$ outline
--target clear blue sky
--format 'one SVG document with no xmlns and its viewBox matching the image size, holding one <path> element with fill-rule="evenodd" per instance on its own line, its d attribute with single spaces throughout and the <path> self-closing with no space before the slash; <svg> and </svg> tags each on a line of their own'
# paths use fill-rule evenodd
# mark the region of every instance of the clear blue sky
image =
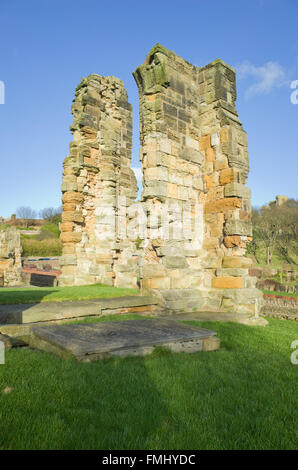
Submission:
<svg viewBox="0 0 298 470">
<path fill-rule="evenodd" d="M 57 207 L 62 203 L 60 190 L 63 158 L 67 155 L 71 135 L 68 129 L 72 121 L 70 110 L 75 88 L 83 76 L 93 73 L 117 76 L 123 80 L 134 108 L 134 133 L 133 166 L 138 167 L 138 92 L 131 72 L 142 62 L 153 45 L 159 42 L 195 65 L 202 66 L 219 57 L 239 70 L 237 108 L 245 129 L 248 133 L 251 170 L 248 183 L 252 190 L 252 203 L 258 206 L 274 198 L 277 193 L 297 198 L 298 150 L 298 106 L 291 103 L 291 81 L 298 80 L 298 45 L 297 36 L 298 0 L 214 0 L 210 2 L 198 0 L 112 0 L 0 0 L 0 80 L 5 83 L 5 104 L 0 104 L 0 216 L 9 217 L 19 206 L 27 205 L 37 210 L 51 206 Z"/>
</svg>

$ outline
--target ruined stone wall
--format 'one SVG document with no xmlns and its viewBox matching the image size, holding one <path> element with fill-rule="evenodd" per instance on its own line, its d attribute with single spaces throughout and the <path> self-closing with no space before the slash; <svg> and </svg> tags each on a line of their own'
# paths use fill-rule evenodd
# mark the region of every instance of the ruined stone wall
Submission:
<svg viewBox="0 0 298 470">
<path fill-rule="evenodd" d="M 94 74 L 82 79 L 76 90 L 72 110 L 74 118 L 71 128 L 73 135 L 73 141 L 70 145 L 70 154 L 64 161 L 62 192 L 63 211 L 61 229 L 61 239 L 63 244 L 62 273 L 59 279 L 59 285 L 78 285 L 99 282 L 109 285 L 132 287 L 136 285 L 137 280 L 136 259 L 132 257 L 135 245 L 125 238 L 121 238 L 121 231 L 119 231 L 119 212 L 122 204 L 129 205 L 135 199 L 137 192 L 136 178 L 131 168 L 132 126 L 132 108 L 127 99 L 127 94 L 121 81 L 113 77 L 104 77 Z"/>
<path fill-rule="evenodd" d="M 21 253 L 20 234 L 18 230 L 14 227 L 9 227 L 3 230 L 0 230 L 0 286 L 15 286 L 21 283 Z"/>
<path fill-rule="evenodd" d="M 252 231 L 250 219 L 250 191 L 245 185 L 248 173 L 247 137 L 237 116 L 235 105 L 236 94 L 235 71 L 219 59 L 203 68 L 195 67 L 162 46 L 156 45 L 150 52 L 144 64 L 137 68 L 134 75 L 139 88 L 140 100 L 140 134 L 141 146 L 140 157 L 144 173 L 142 198 L 147 210 L 157 214 L 163 211 L 163 206 L 174 207 L 169 222 L 175 225 L 181 212 L 188 212 L 187 222 L 180 218 L 182 227 L 188 225 L 197 229 L 164 238 L 158 230 L 147 238 L 144 259 L 143 275 L 146 289 L 156 289 L 165 300 L 167 307 L 174 310 L 210 309 L 235 311 L 241 313 L 255 314 L 261 294 L 254 286 L 256 281 L 247 274 L 252 261 L 244 257 L 246 242 L 251 239 Z M 148 217 L 148 233 L 152 226 Z M 152 230 L 158 229 L 158 223 Z"/>
<path fill-rule="evenodd" d="M 143 280 L 144 288 L 159 295 L 169 310 L 184 311 L 207 310 L 233 311 L 240 314 L 256 315 L 261 304 L 262 294 L 255 287 L 256 278 L 249 276 L 250 259 L 244 257 L 247 241 L 251 240 L 252 232 L 250 217 L 250 190 L 245 186 L 249 169 L 246 133 L 243 129 L 235 108 L 236 92 L 235 71 L 219 59 L 204 67 L 195 67 L 174 53 L 157 44 L 149 53 L 144 64 L 138 67 L 134 73 L 140 95 L 140 157 L 143 173 L 143 190 L 140 202 L 134 202 L 137 194 L 136 180 L 131 168 L 132 114 L 122 82 L 116 78 L 91 75 L 83 80 L 77 88 L 72 109 L 74 120 L 71 129 L 74 137 L 70 147 L 70 155 L 64 160 L 62 233 L 63 251 L 61 285 L 69 285 L 99 282 L 117 286 L 136 287 L 138 274 Z M 142 239 L 143 250 L 137 262 L 136 237 Z M 132 223 L 132 230 L 128 233 L 127 226 Z"/>
</svg>

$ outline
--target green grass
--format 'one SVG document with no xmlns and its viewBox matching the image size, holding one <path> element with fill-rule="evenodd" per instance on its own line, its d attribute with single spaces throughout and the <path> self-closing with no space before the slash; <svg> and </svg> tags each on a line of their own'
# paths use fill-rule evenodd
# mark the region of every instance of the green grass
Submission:
<svg viewBox="0 0 298 470">
<path fill-rule="evenodd" d="M 270 318 L 268 327 L 250 327 L 238 324 L 191 322 L 217 331 L 222 343 L 220 351 L 190 354 L 174 354 L 161 350 L 147 357 L 118 358 L 90 363 L 78 363 L 72 360 L 62 361 L 53 355 L 27 349 L 14 349 L 7 352 L 5 365 L 0 366 L 0 391 L 7 387 L 13 388 L 9 394 L 0 393 L 0 449 L 293 449 L 297 448 L 297 366 L 290 363 L 291 343 L 298 338 L 298 325 L 294 322 Z"/>
<path fill-rule="evenodd" d="M 58 225 L 55 224 L 50 222 L 46 222 L 41 228 L 41 231 L 47 231 L 51 233 L 56 237 L 59 238 L 60 232 Z"/>
<path fill-rule="evenodd" d="M 266 290 L 262 290 L 263 293 L 266 294 L 281 296 L 292 297 L 296 298 L 298 297 L 298 293 L 292 293 L 282 292 Z"/>
<path fill-rule="evenodd" d="M 47 302 L 75 300 L 81 300 L 96 299 L 114 297 L 119 297 L 129 295 L 135 295 L 139 294 L 139 289 L 119 288 L 98 284 L 92 285 L 66 287 L 53 287 L 31 288 L 0 288 L 0 304 L 19 304 L 24 303 Z"/>
</svg>

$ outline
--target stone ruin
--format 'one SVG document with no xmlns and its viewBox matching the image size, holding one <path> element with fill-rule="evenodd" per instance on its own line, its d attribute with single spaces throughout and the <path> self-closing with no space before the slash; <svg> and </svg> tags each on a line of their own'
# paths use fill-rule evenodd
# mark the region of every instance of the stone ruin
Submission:
<svg viewBox="0 0 298 470">
<path fill-rule="evenodd" d="M 287 196 L 279 195 L 277 195 L 274 201 L 270 201 L 268 204 L 268 206 L 274 206 L 279 207 L 286 203 L 289 199 Z"/>
<path fill-rule="evenodd" d="M 16 286 L 21 284 L 21 273 L 22 269 L 21 262 L 21 252 L 22 252 L 20 240 L 20 234 L 18 230 L 14 227 L 8 227 L 0 231 L 0 286 L 5 287 L 12 286 Z"/>
<path fill-rule="evenodd" d="M 157 294 L 170 311 L 226 311 L 256 317 L 263 294 L 255 288 L 256 278 L 248 276 L 252 261 L 244 256 L 247 242 L 252 240 L 250 192 L 246 185 L 249 167 L 246 133 L 243 129 L 235 108 L 236 92 L 235 70 L 219 59 L 203 67 L 196 67 L 162 46 L 157 44 L 133 74 L 139 90 L 140 110 L 140 156 L 143 178 L 143 189 L 140 201 L 137 201 L 137 182 L 131 167 L 132 131 L 132 112 L 123 83 L 117 78 L 93 74 L 83 79 L 76 90 L 72 108 L 74 119 L 71 128 L 73 136 L 69 154 L 64 161 L 62 192 L 63 209 L 61 231 L 63 247 L 61 285 L 78 285 L 98 282 L 121 287 L 135 287 L 141 281 L 145 290 Z"/>
</svg>

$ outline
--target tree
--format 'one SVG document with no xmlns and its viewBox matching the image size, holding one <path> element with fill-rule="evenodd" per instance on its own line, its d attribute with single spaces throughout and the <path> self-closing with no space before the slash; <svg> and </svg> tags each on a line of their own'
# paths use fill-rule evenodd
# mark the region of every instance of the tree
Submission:
<svg viewBox="0 0 298 470">
<path fill-rule="evenodd" d="M 257 249 L 264 242 L 266 249 L 266 263 L 269 265 L 271 261 L 273 249 L 276 247 L 284 259 L 290 264 L 296 262 L 291 258 L 290 251 L 298 251 L 298 200 L 290 199 L 281 205 L 274 205 L 264 206 L 259 209 L 253 209 L 252 213 L 253 231 L 253 240 L 248 247 L 248 251 L 253 253 L 256 257 Z"/>
<path fill-rule="evenodd" d="M 276 206 L 264 206 L 257 210 L 253 214 L 253 227 L 254 237 L 256 241 L 261 241 L 265 244 L 266 250 L 266 264 L 269 265 L 271 261 L 273 249 L 275 245 L 278 234 L 278 230 L 279 228 L 277 224 L 276 211 L 277 210 Z"/>
<path fill-rule="evenodd" d="M 32 207 L 26 206 L 21 206 L 17 208 L 16 212 L 17 218 L 23 219 L 26 227 L 27 227 L 34 222 L 33 221 L 36 217 L 36 211 L 31 208 Z"/>
<path fill-rule="evenodd" d="M 252 217 L 253 235 L 253 239 L 251 242 L 247 243 L 247 253 L 253 255 L 258 263 L 260 263 L 260 261 L 258 258 L 258 250 L 260 243 L 261 239 L 260 239 L 258 230 L 257 229 L 257 222 L 259 214 L 259 210 L 256 208 L 252 208 Z"/>
<path fill-rule="evenodd" d="M 278 248 L 280 252 L 287 262 L 287 263 L 292 264 L 292 263 L 297 264 L 290 255 L 290 250 L 292 249 L 297 252 L 298 228 L 298 201 L 291 199 L 284 204 L 278 208 L 277 213 L 279 229 L 278 228 L 277 242 Z"/>
<path fill-rule="evenodd" d="M 61 222 L 61 219 L 62 207 L 55 208 L 51 207 L 49 207 L 41 210 L 39 214 L 40 214 L 40 218 L 41 218 L 57 225 Z"/>
</svg>

